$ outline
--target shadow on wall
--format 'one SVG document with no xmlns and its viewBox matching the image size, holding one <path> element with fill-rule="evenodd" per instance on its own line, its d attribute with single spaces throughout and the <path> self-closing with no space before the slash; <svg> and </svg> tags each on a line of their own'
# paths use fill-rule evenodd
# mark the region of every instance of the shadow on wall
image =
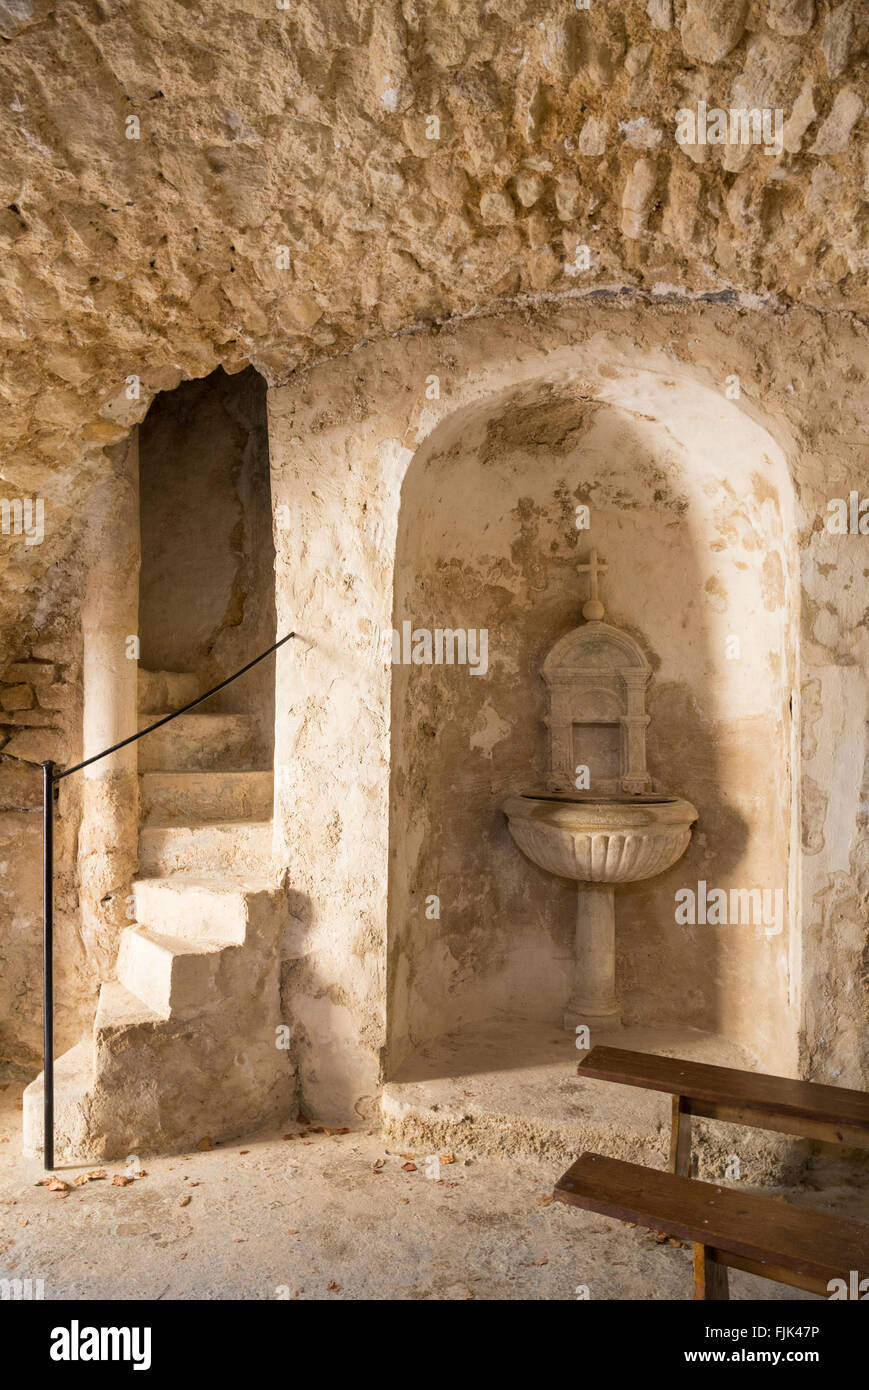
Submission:
<svg viewBox="0 0 869 1390">
<path fill-rule="evenodd" d="M 139 455 L 141 516 L 140 630 L 142 667 L 147 670 L 194 671 L 205 690 L 246 663 L 276 639 L 275 586 L 265 382 L 252 367 L 232 377 L 220 370 L 157 397 L 140 429 Z M 267 661 L 208 703 L 209 712 L 258 712 L 261 717 L 261 754 L 264 766 L 271 766 L 275 706 L 273 665 Z"/>
<path fill-rule="evenodd" d="M 574 568 L 594 545 L 610 565 L 602 588 L 607 620 L 631 632 L 651 662 L 648 755 L 656 787 L 688 798 L 699 810 L 699 821 L 686 857 L 663 876 L 616 891 L 618 983 L 628 1025 L 677 1023 L 728 1034 L 772 1067 L 787 1065 L 795 1053 L 798 1017 L 789 979 L 788 885 L 791 853 L 791 698 L 796 647 L 786 468 L 772 440 L 734 405 L 696 387 L 646 382 L 638 372 L 609 403 L 582 400 L 567 384 L 543 384 L 447 419 L 417 452 L 404 481 L 396 555 L 394 629 L 488 631 L 488 670 L 473 675 L 468 665 L 400 664 L 393 668 L 388 990 L 390 1071 L 416 1046 L 463 1025 L 504 1013 L 556 1023 L 569 994 L 576 890 L 526 861 L 512 842 L 500 809 L 507 794 L 540 786 L 547 764 L 544 687 L 539 672 L 548 648 L 579 623 L 589 581 Z M 711 889 L 782 889 L 779 929 L 748 922 L 714 926 L 676 921 L 676 892 Z"/>
</svg>

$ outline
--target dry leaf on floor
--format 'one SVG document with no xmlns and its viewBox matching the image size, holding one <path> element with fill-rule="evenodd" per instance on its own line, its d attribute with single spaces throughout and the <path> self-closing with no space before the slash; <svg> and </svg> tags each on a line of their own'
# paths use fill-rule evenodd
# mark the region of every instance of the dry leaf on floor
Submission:
<svg viewBox="0 0 869 1390">
<path fill-rule="evenodd" d="M 210 1151 L 213 1147 L 213 1142 L 211 1136 L 205 1136 L 196 1145 L 197 1150 L 205 1152 L 206 1151 Z"/>
<path fill-rule="evenodd" d="M 282 1136 L 285 1141 L 293 1140 L 298 1137 L 296 1134 L 288 1133 Z"/>
<path fill-rule="evenodd" d="M 456 1162 L 454 1155 L 452 1153 L 445 1155 L 439 1155 L 439 1162 L 442 1164 L 452 1164 Z"/>
<path fill-rule="evenodd" d="M 405 1197 L 398 1199 L 398 1204 L 404 1205 L 405 1204 L 409 1204 L 410 1200 L 409 1198 Z"/>
<path fill-rule="evenodd" d="M 343 1135 L 349 1133 L 350 1131 L 349 1127 L 332 1128 L 326 1128 L 325 1131 L 326 1135 L 330 1136 Z"/>
<path fill-rule="evenodd" d="M 192 1200 L 190 1195 L 186 1194 L 180 1199 L 178 1203 L 179 1207 L 184 1207 L 188 1205 Z"/>
<path fill-rule="evenodd" d="M 286 1233 L 290 1235 L 295 1235 L 299 1233 L 298 1229 L 294 1228 L 288 1228 Z"/>
<path fill-rule="evenodd" d="M 238 1151 L 239 1155 L 245 1155 L 249 1154 L 250 1150 L 247 1149 Z"/>
<path fill-rule="evenodd" d="M 73 1186 L 80 1187 L 92 1181 L 103 1179 L 107 1176 L 105 1170 L 91 1170 L 93 1171 L 83 1173 L 77 1176 L 73 1181 Z"/>
<path fill-rule="evenodd" d="M 417 1155 L 414 1153 L 401 1153 L 399 1156 L 404 1159 L 411 1161 L 415 1159 Z"/>
<path fill-rule="evenodd" d="M 385 1159 L 378 1159 L 372 1164 L 371 1171 L 376 1174 L 382 1173 L 385 1163 Z"/>
<path fill-rule="evenodd" d="M 301 1125 L 309 1125 L 310 1121 L 307 1116 L 305 1116 L 301 1111 L 297 1113 L 296 1122 Z"/>
<path fill-rule="evenodd" d="M 52 1175 L 51 1177 L 42 1179 L 37 1185 L 46 1187 L 48 1191 L 57 1192 L 69 1192 L 69 1184 L 56 1176 Z"/>
<path fill-rule="evenodd" d="M 537 1198 L 535 1205 L 539 1207 L 544 1207 L 549 1205 L 553 1200 L 552 1194 L 545 1194 Z"/>
<path fill-rule="evenodd" d="M 327 1287 L 327 1291 L 340 1291 L 342 1286 L 335 1281 L 331 1279 Z"/>
<path fill-rule="evenodd" d="M 414 1172 L 418 1171 L 417 1166 L 411 1162 L 407 1162 L 402 1165 L 402 1170 L 406 1172 Z"/>
<path fill-rule="evenodd" d="M 125 1187 L 131 1184 L 134 1180 L 133 1178 L 122 1174 L 115 1174 L 112 1178 L 112 1185 L 116 1185 L 120 1187 Z"/>
</svg>

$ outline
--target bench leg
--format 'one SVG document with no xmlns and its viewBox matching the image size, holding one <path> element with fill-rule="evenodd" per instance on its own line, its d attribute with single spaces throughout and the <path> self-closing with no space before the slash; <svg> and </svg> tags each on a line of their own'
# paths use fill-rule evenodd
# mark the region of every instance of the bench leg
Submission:
<svg viewBox="0 0 869 1390">
<path fill-rule="evenodd" d="M 694 1300 L 717 1301 L 729 1301 L 728 1272 L 726 1266 L 716 1263 L 714 1248 L 695 1242 L 693 1249 L 694 1277 Z"/>
<path fill-rule="evenodd" d="M 672 1100 L 672 1113 L 670 1159 L 670 1171 L 676 1175 L 690 1177 L 691 1173 L 691 1116 L 685 1107 L 684 1097 L 673 1095 Z"/>
</svg>

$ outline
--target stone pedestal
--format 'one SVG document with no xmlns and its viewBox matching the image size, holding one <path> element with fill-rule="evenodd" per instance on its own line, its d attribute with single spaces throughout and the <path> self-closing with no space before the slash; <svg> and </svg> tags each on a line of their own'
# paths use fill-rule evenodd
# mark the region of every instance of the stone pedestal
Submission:
<svg viewBox="0 0 869 1390">
<path fill-rule="evenodd" d="M 614 890 L 612 884 L 592 883 L 579 883 L 577 893 L 574 981 L 573 991 L 564 1015 L 564 1027 L 573 1033 L 578 1025 L 587 1025 L 591 1030 L 618 1027 L 621 1023 L 621 1007 L 615 992 L 615 939 Z"/>
</svg>

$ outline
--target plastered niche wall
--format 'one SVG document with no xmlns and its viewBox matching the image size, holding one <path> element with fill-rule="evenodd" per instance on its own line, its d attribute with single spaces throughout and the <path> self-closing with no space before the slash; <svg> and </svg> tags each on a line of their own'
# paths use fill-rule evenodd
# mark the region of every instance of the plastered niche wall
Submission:
<svg viewBox="0 0 869 1390">
<path fill-rule="evenodd" d="M 140 603 L 141 666 L 150 670 L 196 671 L 205 690 L 247 662 L 275 640 L 274 572 L 265 383 L 252 367 L 232 377 L 219 370 L 201 381 L 189 382 L 157 398 L 140 429 L 141 550 Z M 260 714 L 262 757 L 270 756 L 274 718 L 274 672 L 265 662 L 211 701 L 208 710 Z"/>
<path fill-rule="evenodd" d="M 668 873 L 618 892 L 618 972 L 626 1023 L 679 1023 L 732 1035 L 756 1053 L 771 1070 L 795 1065 L 799 1016 L 791 977 L 792 726 L 796 639 L 790 486 L 781 452 L 771 439 L 720 397 L 673 387 L 658 400 L 659 419 L 637 409 L 585 400 L 568 388 L 545 387 L 452 418 L 429 436 L 405 476 L 396 555 L 394 628 L 487 631 L 488 669 L 446 664 L 399 664 L 393 671 L 392 851 L 390 865 L 390 946 L 394 1056 L 442 1031 L 501 1012 L 556 1022 L 570 993 L 576 888 L 545 873 L 518 854 L 500 810 L 506 795 L 541 786 L 546 765 L 545 698 L 539 669 L 552 642 L 578 623 L 589 580 L 575 571 L 593 544 L 609 564 L 602 588 L 607 620 L 632 632 L 651 661 L 649 757 L 657 788 L 686 796 L 701 812 L 688 855 Z M 676 921 L 676 890 L 689 887 L 697 900 L 700 880 L 726 891 L 766 887 L 775 919 L 711 925 Z"/>
<path fill-rule="evenodd" d="M 659 434 L 670 433 L 674 387 L 681 389 L 681 424 L 670 443 L 687 451 L 683 481 L 669 484 L 678 495 L 692 476 L 715 488 L 692 505 L 711 533 L 715 504 L 736 520 L 745 482 L 738 450 L 730 447 L 726 465 L 737 470 L 730 494 L 700 465 L 718 444 L 727 451 L 738 420 L 760 431 L 744 456 L 751 470 L 776 478 L 777 503 L 749 490 L 750 517 L 767 517 L 762 534 L 777 547 L 774 505 L 782 514 L 786 622 L 801 618 L 800 640 L 776 658 L 799 663 L 793 726 L 804 736 L 797 798 L 783 797 L 780 815 L 792 816 L 801 847 L 790 859 L 790 936 L 756 942 L 758 957 L 775 976 L 772 998 L 794 1008 L 799 1045 L 794 1071 L 857 1086 L 866 1073 L 866 990 L 860 961 L 866 948 L 867 836 L 861 789 L 866 782 L 867 662 L 865 537 L 832 534 L 825 524 L 828 500 L 856 486 L 869 496 L 869 472 L 853 441 L 869 438 L 867 334 L 861 325 L 804 311 L 747 313 L 725 305 L 584 300 L 522 315 L 498 315 L 376 344 L 308 371 L 268 394 L 273 503 L 284 519 L 275 529 L 279 628 L 295 627 L 301 638 L 278 654 L 276 730 L 276 833 L 295 915 L 284 941 L 284 1009 L 295 1030 L 303 1091 L 326 1113 L 344 1108 L 370 1114 L 381 1078 L 395 1058 L 409 1045 L 407 921 L 388 920 L 389 823 L 393 668 L 383 650 L 395 618 L 394 565 L 402 482 L 415 454 L 437 428 L 469 407 L 494 417 L 515 391 L 562 390 L 657 421 Z M 650 628 L 657 688 L 688 682 Z M 783 621 L 761 603 L 762 586 L 752 580 L 750 593 L 766 644 L 758 661 L 770 689 L 768 626 Z M 756 578 L 763 551 L 749 552 L 748 523 L 736 529 L 739 559 Z M 709 407 L 724 405 L 727 378 L 736 375 L 743 386 L 724 423 Z M 627 591 L 613 594 L 613 611 L 643 627 Z M 798 591 L 788 594 L 787 546 L 797 551 Z M 790 489 L 778 484 L 782 456 L 792 480 L 793 518 L 786 520 Z M 703 590 L 703 614 L 712 624 L 717 599 Z M 566 555 L 571 489 L 558 541 Z M 736 996 L 716 986 L 710 1009 Z M 767 714 L 765 704 L 751 714 L 758 728 Z M 738 595 L 721 578 L 729 607 Z M 674 967 L 674 988 L 682 976 L 681 954 Z M 774 468 L 755 467 L 767 452 Z M 728 614 L 709 638 L 720 639 Z M 760 767 L 758 786 L 771 776 Z"/>
</svg>

